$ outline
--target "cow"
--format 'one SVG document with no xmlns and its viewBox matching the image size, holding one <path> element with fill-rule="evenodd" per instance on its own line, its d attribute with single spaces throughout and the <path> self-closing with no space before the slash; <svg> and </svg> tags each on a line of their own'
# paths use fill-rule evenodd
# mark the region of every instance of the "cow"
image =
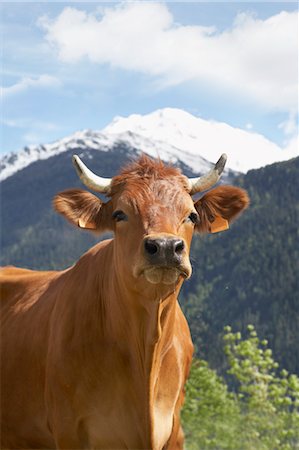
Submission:
<svg viewBox="0 0 299 450">
<path fill-rule="evenodd" d="M 184 386 L 188 376 L 193 352 L 193 347 L 188 325 L 177 300 L 183 281 L 191 276 L 190 247 L 193 231 L 207 233 L 223 229 L 249 205 L 246 191 L 236 187 L 223 185 L 210 189 L 219 179 L 227 157 L 223 155 L 210 172 L 202 177 L 189 179 L 183 175 L 179 169 L 144 155 L 127 166 L 111 180 L 100 177 L 91 172 L 76 155 L 73 159 L 80 178 L 87 187 L 106 196 L 106 202 L 87 190 L 71 189 L 57 194 L 54 199 L 54 208 L 75 226 L 100 233 L 111 230 L 115 237 L 100 242 L 88 251 L 71 267 L 62 271 L 34 271 L 9 266 L 1 270 L 1 344 L 2 348 L 1 449 L 129 449 L 178 450 L 183 448 L 184 436 L 180 421 L 180 412 L 184 398 Z M 193 202 L 192 196 L 199 192 L 201 197 Z"/>
</svg>

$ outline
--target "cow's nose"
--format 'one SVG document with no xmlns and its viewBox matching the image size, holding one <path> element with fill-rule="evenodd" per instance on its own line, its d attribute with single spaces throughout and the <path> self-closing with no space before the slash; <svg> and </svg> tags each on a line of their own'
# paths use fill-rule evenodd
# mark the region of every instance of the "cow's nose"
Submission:
<svg viewBox="0 0 299 450">
<path fill-rule="evenodd" d="M 185 244 L 183 240 L 179 238 L 168 238 L 170 237 L 153 238 L 149 237 L 144 239 L 144 247 L 145 253 L 148 259 L 152 264 L 171 265 L 180 263 L 182 254 L 185 248 Z"/>
</svg>

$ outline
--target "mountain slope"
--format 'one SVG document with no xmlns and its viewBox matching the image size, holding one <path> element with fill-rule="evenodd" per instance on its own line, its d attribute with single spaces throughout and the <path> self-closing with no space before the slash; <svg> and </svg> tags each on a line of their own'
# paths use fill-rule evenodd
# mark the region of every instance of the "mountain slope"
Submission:
<svg viewBox="0 0 299 450">
<path fill-rule="evenodd" d="M 138 150 L 139 153 L 143 152 L 153 157 L 160 157 L 162 160 L 177 163 L 180 159 L 199 173 L 208 171 L 211 167 L 211 163 L 201 157 L 199 153 L 191 154 L 159 140 L 148 138 L 129 131 L 115 134 L 104 133 L 88 130 L 84 130 L 50 144 L 36 146 L 26 147 L 19 152 L 14 152 L 3 156 L 0 161 L 0 166 L 1 172 L 0 177 L 0 181 L 3 181 L 18 171 L 23 169 L 36 161 L 45 160 L 65 152 L 76 149 L 77 152 L 88 150 L 107 152 L 114 148 L 122 146 L 128 149 Z M 220 157 L 219 153 L 215 162 Z"/>
<path fill-rule="evenodd" d="M 205 172 L 209 166 L 208 161 L 216 162 L 222 153 L 228 153 L 227 168 L 240 172 L 245 172 L 250 169 L 262 166 L 271 162 L 290 158 L 295 152 L 295 148 L 283 149 L 259 134 L 246 130 L 235 128 L 224 123 L 205 120 L 194 116 L 182 110 L 173 108 L 165 108 L 143 116 L 135 114 L 125 118 L 117 117 L 106 127 L 100 131 L 94 131 L 88 130 L 80 131 L 49 144 L 25 147 L 22 151 L 9 153 L 0 158 L 0 181 L 5 179 L 34 162 L 40 160 L 44 160 L 72 149 L 109 151 L 110 149 L 121 145 L 144 152 L 154 157 L 159 157 L 163 160 L 173 162 L 182 161 L 198 173 Z"/>
<path fill-rule="evenodd" d="M 260 134 L 252 131 L 235 128 L 225 123 L 202 119 L 182 110 L 173 108 L 164 108 L 145 115 L 134 114 L 128 117 L 117 117 L 102 131 L 111 135 L 123 132 L 127 130 L 150 139 L 154 138 L 179 148 L 191 155 L 199 154 L 210 161 L 217 161 L 219 153 L 228 153 L 227 167 L 240 172 L 246 172 L 251 169 L 258 168 L 276 161 L 289 159 L 293 156 L 298 156 L 298 149 L 295 151 L 295 145 L 283 149 Z"/>
<path fill-rule="evenodd" d="M 112 149 L 120 146 L 146 153 L 153 157 L 158 157 L 165 161 L 176 163 L 181 160 L 187 165 L 192 168 L 194 172 L 201 173 L 208 171 L 211 166 L 210 159 L 203 158 L 198 147 L 194 150 L 188 151 L 187 143 L 181 137 L 179 146 L 172 140 L 170 145 L 166 134 L 162 135 L 160 140 L 158 135 L 152 134 L 152 125 L 149 129 L 147 135 L 142 127 L 143 134 L 131 130 L 129 117 L 126 123 L 129 128 L 124 128 L 116 132 L 107 128 L 101 131 L 83 130 L 49 144 L 26 147 L 18 152 L 13 152 L 3 156 L 0 160 L 0 181 L 4 180 L 36 161 L 48 159 L 59 154 L 75 149 L 78 151 L 91 150 L 104 152 L 108 152 Z M 163 128 L 167 129 L 169 112 L 166 108 L 163 118 L 159 124 L 159 131 Z M 179 122 L 182 111 L 171 110 L 177 117 L 177 125 L 179 128 Z M 222 152 L 218 150 L 213 162 L 216 162 Z"/>
<path fill-rule="evenodd" d="M 299 323 L 298 257 L 298 218 L 299 214 L 298 199 L 299 158 L 282 163 L 274 164 L 258 170 L 251 171 L 235 180 L 236 184 L 248 190 L 252 205 L 228 231 L 214 236 L 199 237 L 194 240 L 192 250 L 194 270 L 192 281 L 186 284 L 182 296 L 182 303 L 188 317 L 199 354 L 205 357 L 215 366 L 219 367 L 222 348 L 222 333 L 224 325 L 231 325 L 237 330 L 244 330 L 250 322 L 256 326 L 259 335 L 268 339 L 277 359 L 286 369 L 299 373 Z"/>
</svg>

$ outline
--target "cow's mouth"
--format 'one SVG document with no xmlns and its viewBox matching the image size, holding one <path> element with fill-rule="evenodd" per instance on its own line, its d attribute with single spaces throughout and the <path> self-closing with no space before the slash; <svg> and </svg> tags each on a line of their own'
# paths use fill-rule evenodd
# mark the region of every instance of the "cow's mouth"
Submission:
<svg viewBox="0 0 299 450">
<path fill-rule="evenodd" d="M 188 279 L 190 275 L 187 270 L 183 268 L 163 267 L 154 267 L 152 266 L 144 269 L 143 273 L 147 281 L 153 284 L 162 284 L 169 285 L 174 284 L 179 280 L 180 275 Z"/>
</svg>

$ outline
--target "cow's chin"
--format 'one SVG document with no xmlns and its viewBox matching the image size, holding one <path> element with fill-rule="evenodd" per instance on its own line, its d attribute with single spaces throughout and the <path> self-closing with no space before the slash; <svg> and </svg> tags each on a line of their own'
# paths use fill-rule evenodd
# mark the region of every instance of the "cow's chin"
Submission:
<svg viewBox="0 0 299 450">
<path fill-rule="evenodd" d="M 152 284 L 160 284 L 169 285 L 176 284 L 178 280 L 180 275 L 182 274 L 181 271 L 175 268 L 166 268 L 156 267 L 152 267 L 144 270 L 144 275 L 147 281 Z"/>
</svg>

